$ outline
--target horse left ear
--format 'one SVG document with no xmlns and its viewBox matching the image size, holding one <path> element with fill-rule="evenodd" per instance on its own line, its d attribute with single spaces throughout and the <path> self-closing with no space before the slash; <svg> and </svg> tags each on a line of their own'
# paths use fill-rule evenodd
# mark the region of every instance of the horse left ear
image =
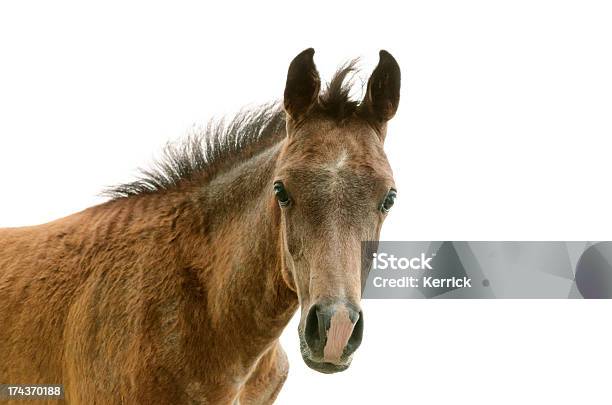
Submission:
<svg viewBox="0 0 612 405">
<path fill-rule="evenodd" d="M 377 126 L 382 126 L 395 115 L 399 104 L 401 74 L 399 65 L 393 56 L 385 50 L 381 50 L 379 54 L 379 62 L 368 81 L 366 94 L 362 103 L 362 113 Z"/>
<path fill-rule="evenodd" d="M 308 48 L 296 56 L 289 66 L 284 94 L 284 108 L 286 112 L 293 120 L 298 121 L 304 118 L 312 106 L 315 104 L 318 97 L 320 86 L 320 78 L 314 63 L 313 57 L 315 52 L 313 48 Z"/>
</svg>

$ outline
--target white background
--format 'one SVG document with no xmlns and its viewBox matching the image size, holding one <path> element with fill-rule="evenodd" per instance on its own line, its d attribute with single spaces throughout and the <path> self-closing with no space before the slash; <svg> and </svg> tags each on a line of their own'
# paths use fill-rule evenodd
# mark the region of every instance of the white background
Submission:
<svg viewBox="0 0 612 405">
<path fill-rule="evenodd" d="M 399 190 L 399 199 L 383 230 L 383 240 L 610 240 L 612 236 L 610 169 L 612 122 L 612 6 L 606 1 L 519 1 L 323 2 L 313 1 L 294 3 L 172 2 L 162 6 L 156 2 L 6 1 L 0 4 L 0 226 L 23 226 L 48 221 L 104 201 L 96 195 L 107 185 L 132 179 L 136 168 L 149 163 L 165 142 L 204 124 L 209 118 L 234 112 L 242 106 L 281 98 L 288 63 L 300 50 L 313 45 L 320 74 L 327 79 L 340 62 L 361 55 L 364 81 L 375 64 L 380 47 L 391 51 L 403 69 L 402 97 L 398 117 L 391 122 L 386 147 Z M 349 371 L 331 376 L 314 373 L 304 365 L 299 355 L 295 319 L 281 338 L 291 361 L 291 374 L 277 402 L 284 404 L 386 403 L 431 404 L 585 404 L 610 403 L 609 379 L 612 356 L 611 303 L 590 301 L 364 301 L 365 339 Z"/>
</svg>

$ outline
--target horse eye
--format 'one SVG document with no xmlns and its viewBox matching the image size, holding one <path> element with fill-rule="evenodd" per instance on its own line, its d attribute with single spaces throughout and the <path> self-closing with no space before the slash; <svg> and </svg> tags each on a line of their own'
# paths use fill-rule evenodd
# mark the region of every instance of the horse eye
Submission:
<svg viewBox="0 0 612 405">
<path fill-rule="evenodd" d="M 290 202 L 290 200 L 289 195 L 281 181 L 277 181 L 275 182 L 274 183 L 274 192 L 280 206 L 287 206 Z"/>
<path fill-rule="evenodd" d="M 387 194 L 382 204 L 381 205 L 380 210 L 384 213 L 388 213 L 391 208 L 394 204 L 395 199 L 397 194 L 397 192 L 395 189 L 391 188 Z"/>
</svg>

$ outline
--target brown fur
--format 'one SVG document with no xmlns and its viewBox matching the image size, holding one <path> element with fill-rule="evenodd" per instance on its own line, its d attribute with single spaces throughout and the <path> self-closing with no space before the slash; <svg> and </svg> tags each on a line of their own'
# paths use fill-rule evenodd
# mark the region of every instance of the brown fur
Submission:
<svg viewBox="0 0 612 405">
<path fill-rule="evenodd" d="M 314 297 L 342 295 L 358 302 L 360 298 L 359 243 L 362 238 L 376 238 L 384 216 L 376 208 L 393 180 L 382 147 L 385 125 L 376 126 L 356 112 L 341 122 L 313 109 L 305 121 L 287 120 L 287 137 L 282 130 L 261 148 L 232 165 L 207 176 L 185 176 L 185 180 L 136 191 L 54 222 L 32 227 L 0 229 L 0 371 L 0 382 L 18 384 L 65 384 L 66 403 L 81 404 L 235 404 L 265 404 L 273 402 L 288 373 L 287 358 L 277 339 L 300 304 L 305 311 Z M 271 185 L 280 175 L 302 203 L 302 219 L 288 216 L 275 200 Z M 349 157 L 338 186 L 323 168 L 344 149 Z M 323 204 L 334 186 L 341 188 L 344 198 L 328 199 L 333 207 Z M 297 235 L 298 230 L 317 230 L 316 240 L 305 233 Z M 306 288 L 312 278 L 318 287 Z M 343 267 L 352 269 L 343 275 L 338 272 Z M 285 228 L 290 221 L 294 227 L 290 233 Z M 366 225 L 355 225 L 357 216 Z M 341 233 L 334 226 L 346 227 Z M 317 226 L 328 219 L 327 226 Z"/>
</svg>

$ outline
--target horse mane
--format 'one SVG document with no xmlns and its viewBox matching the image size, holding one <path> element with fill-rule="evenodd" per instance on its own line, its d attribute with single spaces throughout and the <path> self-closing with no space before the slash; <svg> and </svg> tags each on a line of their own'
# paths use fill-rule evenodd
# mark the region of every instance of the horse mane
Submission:
<svg viewBox="0 0 612 405">
<path fill-rule="evenodd" d="M 223 120 L 211 120 L 202 131 L 189 135 L 180 141 L 166 144 L 159 159 L 155 160 L 149 169 L 140 169 L 136 180 L 107 188 L 101 194 L 114 200 L 138 195 L 154 193 L 175 188 L 180 184 L 192 180 L 197 176 L 210 178 L 241 161 L 248 159 L 279 141 L 285 136 L 285 113 L 279 101 L 261 106 L 242 110 L 229 121 Z M 354 59 L 339 67 L 319 97 L 315 110 L 337 121 L 343 121 L 357 112 L 359 102 L 350 98 L 352 79 L 357 71 L 356 65 L 359 59 Z"/>
</svg>

